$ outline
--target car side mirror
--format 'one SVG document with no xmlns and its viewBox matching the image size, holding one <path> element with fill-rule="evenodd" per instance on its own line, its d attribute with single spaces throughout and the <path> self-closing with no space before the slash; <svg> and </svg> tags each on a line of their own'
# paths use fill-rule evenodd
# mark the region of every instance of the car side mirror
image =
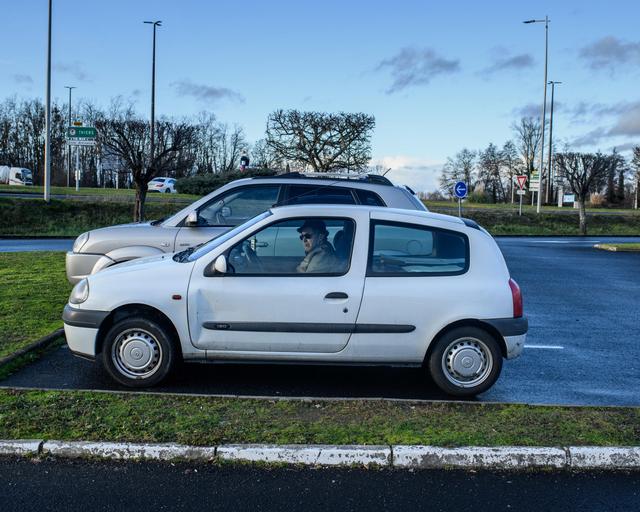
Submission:
<svg viewBox="0 0 640 512">
<path fill-rule="evenodd" d="M 225 255 L 219 255 L 214 261 L 214 262 L 206 266 L 203 274 L 206 277 L 212 277 L 227 273 L 227 261 Z"/>
<path fill-rule="evenodd" d="M 196 211 L 192 211 L 194 212 L 189 213 L 185 221 L 185 226 L 188 227 L 194 227 L 198 226 L 198 214 Z"/>
</svg>

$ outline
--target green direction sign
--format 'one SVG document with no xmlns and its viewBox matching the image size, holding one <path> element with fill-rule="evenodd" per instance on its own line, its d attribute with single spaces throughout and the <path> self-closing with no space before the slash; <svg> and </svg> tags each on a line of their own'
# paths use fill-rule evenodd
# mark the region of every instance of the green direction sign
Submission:
<svg viewBox="0 0 640 512">
<path fill-rule="evenodd" d="M 95 127 L 69 127 L 67 130 L 67 137 L 74 139 L 95 139 L 97 135 L 97 131 Z"/>
</svg>

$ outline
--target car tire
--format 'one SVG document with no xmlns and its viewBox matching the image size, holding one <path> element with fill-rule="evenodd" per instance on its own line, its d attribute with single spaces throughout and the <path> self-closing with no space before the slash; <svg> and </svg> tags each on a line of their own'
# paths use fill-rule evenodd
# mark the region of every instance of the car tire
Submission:
<svg viewBox="0 0 640 512">
<path fill-rule="evenodd" d="M 156 385 L 166 378 L 176 365 L 177 351 L 169 332 L 162 324 L 144 317 L 134 317 L 119 321 L 107 332 L 101 352 L 102 365 L 110 376 L 116 381 L 124 386 L 137 388 L 150 387 Z"/>
<path fill-rule="evenodd" d="M 170 188 L 166 188 L 164 192 L 167 193 L 171 193 L 171 189 Z"/>
<path fill-rule="evenodd" d="M 455 328 L 445 333 L 437 340 L 428 360 L 428 368 L 433 379 L 438 387 L 447 394 L 459 397 L 472 397 L 485 391 L 491 387 L 499 377 L 502 367 L 502 352 L 496 339 L 486 331 L 477 327 L 468 326 Z"/>
</svg>

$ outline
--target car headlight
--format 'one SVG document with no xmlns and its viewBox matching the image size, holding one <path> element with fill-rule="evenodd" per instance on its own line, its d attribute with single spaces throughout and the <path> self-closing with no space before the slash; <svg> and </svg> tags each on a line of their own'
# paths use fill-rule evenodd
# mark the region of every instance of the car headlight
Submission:
<svg viewBox="0 0 640 512">
<path fill-rule="evenodd" d="M 89 289 L 88 280 L 85 278 L 78 282 L 73 288 L 69 298 L 69 302 L 73 304 L 80 304 L 84 302 L 88 299 L 89 293 Z"/>
<path fill-rule="evenodd" d="M 81 234 L 81 235 L 77 237 L 73 245 L 73 252 L 79 252 L 89 239 L 89 232 L 86 232 Z"/>
</svg>

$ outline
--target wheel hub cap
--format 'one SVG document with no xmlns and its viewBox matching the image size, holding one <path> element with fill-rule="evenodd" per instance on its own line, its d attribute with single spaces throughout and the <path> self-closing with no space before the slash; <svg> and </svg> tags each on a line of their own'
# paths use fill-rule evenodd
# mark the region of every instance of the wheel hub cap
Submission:
<svg viewBox="0 0 640 512">
<path fill-rule="evenodd" d="M 446 378 L 458 387 L 469 387 L 477 385 L 484 381 L 490 373 L 493 367 L 491 352 L 482 341 L 474 338 L 465 338 L 456 340 L 449 345 L 443 355 L 442 365 Z"/>
<path fill-rule="evenodd" d="M 115 365 L 121 373 L 130 377 L 141 378 L 148 377 L 158 369 L 162 354 L 160 345 L 154 336 L 147 332 L 139 329 L 125 331 L 120 334 L 113 346 L 112 359 Z"/>
</svg>

